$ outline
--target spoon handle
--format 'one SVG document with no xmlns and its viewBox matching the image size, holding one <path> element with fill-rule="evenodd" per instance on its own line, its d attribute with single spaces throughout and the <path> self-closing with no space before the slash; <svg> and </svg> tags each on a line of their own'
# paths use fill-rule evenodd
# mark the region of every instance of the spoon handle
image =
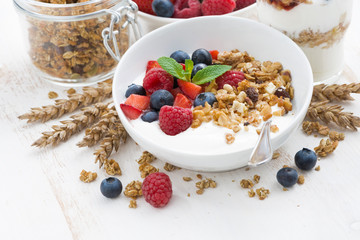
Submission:
<svg viewBox="0 0 360 240">
<path fill-rule="evenodd" d="M 270 132 L 271 120 L 267 120 L 263 125 L 259 137 L 251 155 L 249 160 L 248 165 L 253 166 L 257 166 L 267 162 L 271 160 L 272 159 L 273 151 L 270 140 Z"/>
</svg>

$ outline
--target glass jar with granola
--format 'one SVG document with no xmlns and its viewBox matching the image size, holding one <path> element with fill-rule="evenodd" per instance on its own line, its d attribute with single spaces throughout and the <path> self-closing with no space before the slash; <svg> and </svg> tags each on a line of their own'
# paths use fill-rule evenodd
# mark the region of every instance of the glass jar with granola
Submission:
<svg viewBox="0 0 360 240">
<path fill-rule="evenodd" d="M 105 80 L 111 77 L 117 64 L 117 58 L 126 51 L 129 45 L 129 34 L 128 27 L 129 23 L 133 26 L 136 18 L 137 6 L 132 4 L 132 1 L 120 0 L 14 0 L 15 7 L 21 14 L 22 23 L 25 29 L 26 48 L 31 61 L 42 78 L 56 83 L 65 84 L 85 85 Z"/>
<path fill-rule="evenodd" d="M 301 47 L 310 62 L 314 76 L 314 81 L 331 83 L 337 80 L 342 70 L 344 61 L 344 35 L 350 23 L 353 0 L 257 0 L 258 16 L 260 21 L 273 27 L 283 32 Z"/>
</svg>

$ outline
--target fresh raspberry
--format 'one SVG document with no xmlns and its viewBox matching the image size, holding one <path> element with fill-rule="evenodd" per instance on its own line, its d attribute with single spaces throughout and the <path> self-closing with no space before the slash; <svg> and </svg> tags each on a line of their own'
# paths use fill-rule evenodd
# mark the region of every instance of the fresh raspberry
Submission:
<svg viewBox="0 0 360 240">
<path fill-rule="evenodd" d="M 235 1 L 233 0 L 204 0 L 202 3 L 201 8 L 203 16 L 204 15 L 217 15 L 226 14 L 231 12 L 235 9 L 236 5 Z"/>
<path fill-rule="evenodd" d="M 161 89 L 167 90 L 169 91 L 173 88 L 174 80 L 173 76 L 166 72 L 164 69 L 160 68 L 151 68 L 146 74 L 143 80 L 143 86 L 146 91 L 151 95 L 154 92 Z"/>
<path fill-rule="evenodd" d="M 153 15 L 155 15 L 154 11 L 152 9 L 152 1 L 154 0 L 133 0 L 138 6 L 139 10 L 146 13 Z"/>
<path fill-rule="evenodd" d="M 200 16 L 202 15 L 201 10 L 201 3 L 198 1 L 200 0 L 177 0 L 174 7 L 175 7 L 174 13 L 173 16 L 175 18 L 188 18 Z"/>
<path fill-rule="evenodd" d="M 160 172 L 156 172 L 148 175 L 144 180 L 142 186 L 142 191 L 143 195 L 145 198 L 145 200 L 153 206 L 157 208 L 159 207 L 163 207 L 167 205 L 172 196 L 172 184 L 170 179 L 169 176 L 164 173 Z"/>
<path fill-rule="evenodd" d="M 171 136 L 176 135 L 184 131 L 190 127 L 192 123 L 193 118 L 191 109 L 188 108 L 176 107 L 165 105 L 167 106 L 164 106 L 160 109 L 159 118 L 160 129 L 166 134 Z"/>
<path fill-rule="evenodd" d="M 234 11 L 244 8 L 256 2 L 256 0 L 236 0 L 236 6 Z"/>
<path fill-rule="evenodd" d="M 244 80 L 244 73 L 240 71 L 231 70 L 226 72 L 222 75 L 220 77 L 216 78 L 216 82 L 218 86 L 219 89 L 222 89 L 225 84 L 228 84 L 234 87 L 237 87 L 239 82 L 240 82 Z"/>
</svg>

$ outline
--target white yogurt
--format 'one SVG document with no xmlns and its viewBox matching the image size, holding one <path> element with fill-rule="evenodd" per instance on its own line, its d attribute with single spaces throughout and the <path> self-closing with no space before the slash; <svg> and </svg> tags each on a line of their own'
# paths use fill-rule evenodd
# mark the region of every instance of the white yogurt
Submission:
<svg viewBox="0 0 360 240">
<path fill-rule="evenodd" d="M 285 33 L 294 40 L 298 39 L 301 32 L 310 31 L 316 35 L 316 33 L 322 34 L 334 32 L 339 28 L 344 28 L 335 41 L 313 45 L 316 38 L 309 40 L 313 40 L 310 44 L 305 42 L 301 43 L 296 41 L 303 50 L 310 62 L 314 75 L 314 81 L 323 81 L 338 74 L 342 70 L 344 59 L 343 55 L 344 53 L 343 47 L 344 41 L 343 36 L 351 18 L 352 0 L 313 0 L 309 3 L 302 3 L 288 10 L 283 9 L 279 9 L 274 6 L 269 4 L 266 0 L 261 0 L 257 3 L 259 20 L 264 23 L 269 25 Z"/>
</svg>

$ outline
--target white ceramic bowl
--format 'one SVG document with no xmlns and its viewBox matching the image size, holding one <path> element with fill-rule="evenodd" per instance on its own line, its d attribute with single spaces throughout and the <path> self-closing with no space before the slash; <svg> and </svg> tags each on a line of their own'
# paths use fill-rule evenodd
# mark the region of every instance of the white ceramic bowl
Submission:
<svg viewBox="0 0 360 240">
<path fill-rule="evenodd" d="M 257 137 L 256 132 L 250 139 L 242 139 L 251 147 L 244 148 L 242 144 L 235 144 L 227 145 L 217 148 L 202 148 L 190 150 L 192 139 L 201 139 L 196 134 L 202 126 L 196 129 L 189 128 L 190 136 L 186 141 L 179 142 L 179 138 L 162 133 L 156 122 L 141 130 L 134 127 L 134 122 L 128 120 L 120 109 L 119 104 L 125 102 L 125 92 L 128 86 L 136 79 L 144 75 L 145 68 L 148 60 L 155 60 L 162 56 L 168 56 L 173 52 L 180 49 L 190 53 L 199 48 L 203 48 L 211 50 L 216 49 L 220 51 L 236 49 L 246 51 L 257 59 L 263 61 L 269 60 L 281 62 L 285 69 L 291 70 L 295 95 L 293 101 L 293 111 L 288 114 L 294 114 L 286 127 L 279 126 L 280 132 L 271 135 L 271 142 L 274 149 L 279 148 L 300 124 L 305 116 L 312 94 L 312 84 L 313 80 L 311 68 L 307 59 L 299 47 L 287 37 L 278 31 L 263 24 L 250 20 L 236 17 L 216 16 L 195 18 L 177 22 L 160 28 L 146 35 L 129 48 L 122 58 L 116 69 L 113 84 L 113 97 L 120 119 L 131 137 L 146 150 L 152 153 L 160 159 L 179 167 L 201 171 L 222 171 L 234 169 L 246 166 Z M 203 137 L 216 139 L 221 138 L 225 142 L 224 133 L 220 136 L 210 133 Z"/>
<path fill-rule="evenodd" d="M 169 18 L 159 17 L 139 11 L 138 14 L 138 22 L 140 23 L 142 34 L 144 35 L 158 28 L 166 25 L 172 23 L 182 21 L 187 19 L 175 18 Z M 256 7 L 256 3 L 255 3 L 236 11 L 226 14 L 222 15 L 225 16 L 230 16 L 243 17 L 247 18 L 252 16 L 255 15 L 256 10 L 255 5 Z"/>
</svg>

